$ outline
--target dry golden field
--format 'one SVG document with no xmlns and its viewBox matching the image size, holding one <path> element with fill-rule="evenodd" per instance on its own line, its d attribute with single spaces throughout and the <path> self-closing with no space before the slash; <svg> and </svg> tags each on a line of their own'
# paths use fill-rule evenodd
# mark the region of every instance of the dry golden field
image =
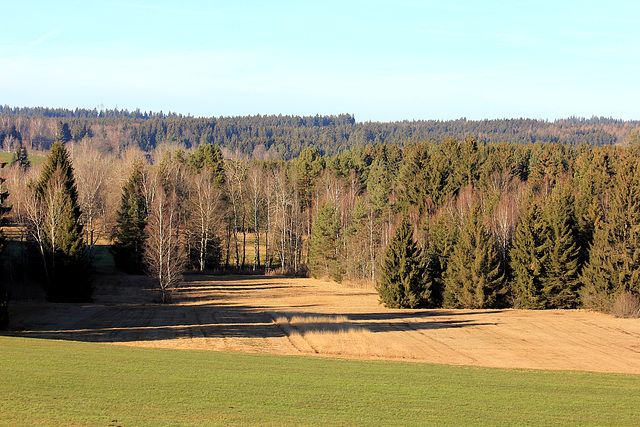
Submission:
<svg viewBox="0 0 640 427">
<path fill-rule="evenodd" d="M 494 367 L 597 371 L 640 374 L 640 320 L 621 319 L 598 313 L 578 310 L 548 311 L 504 310 L 393 310 L 382 307 L 374 290 L 312 279 L 257 276 L 191 276 L 175 294 L 173 305 L 155 304 L 153 291 L 146 289 L 149 280 L 141 276 L 112 275 L 101 278 L 93 304 L 57 304 L 40 301 L 19 301 L 10 303 L 12 335 L 53 339 L 89 341 L 135 346 L 160 347 L 374 359 L 387 359 L 446 364 Z"/>
</svg>

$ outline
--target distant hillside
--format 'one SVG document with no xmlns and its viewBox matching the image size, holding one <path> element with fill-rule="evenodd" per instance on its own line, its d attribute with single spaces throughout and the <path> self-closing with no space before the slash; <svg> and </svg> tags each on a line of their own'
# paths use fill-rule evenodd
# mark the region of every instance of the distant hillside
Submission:
<svg viewBox="0 0 640 427">
<path fill-rule="evenodd" d="M 627 143 L 630 136 L 640 132 L 640 121 L 624 121 L 607 118 L 571 118 L 553 121 L 526 119 L 503 119 L 474 121 L 463 119 L 445 121 L 357 122 L 354 116 L 347 114 L 324 116 L 281 116 L 283 115 L 199 118 L 171 113 L 160 113 L 121 110 L 26 108 L 0 107 L 0 142 L 4 151 L 10 151 L 21 141 L 30 149 L 46 151 L 60 133 L 68 139 L 90 138 L 92 144 L 98 144 L 111 151 L 116 151 L 133 146 L 147 151 L 165 143 L 182 145 L 186 150 L 205 142 L 220 145 L 227 154 L 251 156 L 259 158 L 293 159 L 305 148 L 311 146 L 318 148 L 322 154 L 334 155 L 357 147 L 386 143 L 403 146 L 408 143 L 422 141 L 441 141 L 448 138 L 462 139 L 473 135 L 482 143 L 500 142 L 515 143 L 559 143 L 571 145 L 585 144 L 598 146 Z"/>
</svg>

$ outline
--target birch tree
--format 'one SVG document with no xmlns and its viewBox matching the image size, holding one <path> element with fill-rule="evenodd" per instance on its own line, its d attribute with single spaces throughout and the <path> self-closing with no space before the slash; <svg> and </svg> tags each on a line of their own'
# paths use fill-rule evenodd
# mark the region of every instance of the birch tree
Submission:
<svg viewBox="0 0 640 427">
<path fill-rule="evenodd" d="M 160 293 L 161 302 L 166 303 L 170 301 L 171 291 L 179 285 L 182 279 L 182 274 L 186 266 L 186 255 L 179 233 L 180 229 L 179 218 L 178 198 L 174 189 L 168 196 L 161 187 L 155 190 L 155 196 L 150 206 L 149 217 L 146 229 L 147 238 L 145 242 L 144 260 L 148 274 L 155 279 Z"/>
</svg>

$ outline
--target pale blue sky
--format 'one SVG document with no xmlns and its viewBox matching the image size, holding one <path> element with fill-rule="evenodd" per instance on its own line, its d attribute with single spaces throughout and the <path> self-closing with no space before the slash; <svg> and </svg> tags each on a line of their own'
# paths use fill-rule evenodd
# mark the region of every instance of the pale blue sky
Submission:
<svg viewBox="0 0 640 427">
<path fill-rule="evenodd" d="M 217 1 L 0 1 L 0 104 L 19 106 L 135 108 L 204 116 L 263 114 L 288 114 L 303 115 L 353 113 L 358 121 L 467 118 L 472 119 L 525 117 L 549 119 L 591 115 L 640 120 L 640 1 L 365 1 L 351 0 L 314 2 L 237 0 Z"/>
</svg>

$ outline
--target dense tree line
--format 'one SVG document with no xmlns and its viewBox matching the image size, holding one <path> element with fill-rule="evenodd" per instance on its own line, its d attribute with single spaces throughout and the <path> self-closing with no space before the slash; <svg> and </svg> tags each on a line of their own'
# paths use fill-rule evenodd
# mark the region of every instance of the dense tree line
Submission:
<svg viewBox="0 0 640 427">
<path fill-rule="evenodd" d="M 264 271 L 276 268 L 285 273 L 376 283 L 383 303 L 392 307 L 442 307 L 463 308 L 516 307 L 537 309 L 587 307 L 610 312 L 621 300 L 637 301 L 640 290 L 640 144 L 593 146 L 588 145 L 483 143 L 472 137 L 397 144 L 368 144 L 334 155 L 325 155 L 317 148 L 305 148 L 291 161 L 253 159 L 206 142 L 186 148 L 177 142 L 146 151 L 133 147 L 106 154 L 87 137 L 74 141 L 72 127 L 57 121 L 57 138 L 47 162 L 41 169 L 17 164 L 6 174 L 13 207 L 12 217 L 24 245 L 38 249 L 40 262 L 28 253 L 13 261 L 14 276 L 37 270 L 18 266 L 29 262 L 37 265 L 50 289 L 56 289 L 55 271 L 75 264 L 73 272 L 85 277 L 85 264 L 93 261 L 92 247 L 100 240 L 110 242 L 117 266 L 130 273 L 148 272 L 156 279 L 165 301 L 184 270 Z M 78 288 L 65 298 L 49 290 L 50 299 L 88 299 L 90 287 Z M 55 223 L 62 240 L 47 237 L 52 228 Z"/>
<path fill-rule="evenodd" d="M 450 138 L 463 139 L 472 134 L 481 143 L 559 143 L 575 146 L 582 144 L 601 146 L 625 143 L 631 138 L 639 138 L 640 122 L 600 118 L 583 119 L 575 118 L 552 121 L 528 119 L 470 120 L 463 119 L 442 121 L 433 120 L 390 122 L 357 122 L 351 114 L 327 116 L 285 116 L 281 115 L 199 118 L 171 113 L 100 109 L 82 109 L 14 108 L 0 105 L 0 142 L 6 151 L 12 151 L 16 145 L 23 144 L 30 150 L 48 150 L 56 139 L 79 141 L 85 138 L 102 151 L 118 152 L 126 148 L 136 147 L 149 152 L 160 146 L 178 144 L 188 151 L 202 144 L 219 145 L 226 155 L 239 155 L 263 159 L 291 160 L 298 157 L 306 148 L 315 147 L 324 155 L 336 155 L 358 147 L 381 144 L 402 146 L 423 141 L 440 141 Z"/>
</svg>

